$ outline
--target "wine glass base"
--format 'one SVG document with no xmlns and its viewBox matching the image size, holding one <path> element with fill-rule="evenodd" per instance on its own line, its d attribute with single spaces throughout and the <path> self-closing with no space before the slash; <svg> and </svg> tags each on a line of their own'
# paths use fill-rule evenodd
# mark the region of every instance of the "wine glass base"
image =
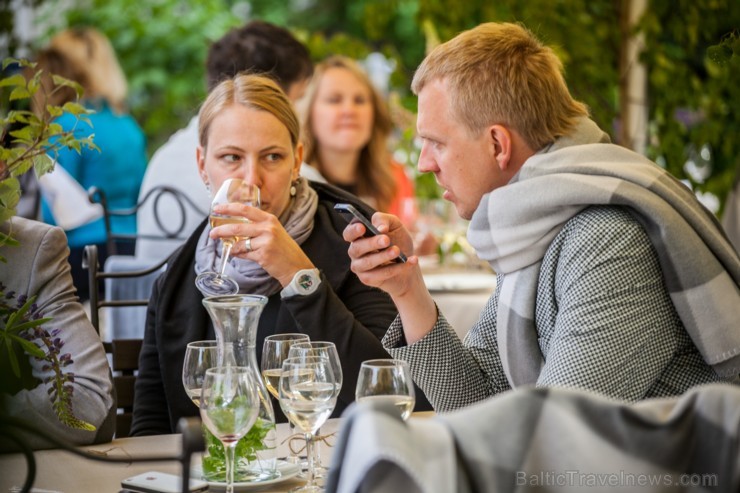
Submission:
<svg viewBox="0 0 740 493">
<path fill-rule="evenodd" d="M 316 484 L 312 485 L 306 485 L 291 489 L 288 493 L 322 493 L 325 491 L 323 487 Z"/>
<path fill-rule="evenodd" d="M 195 284 L 204 297 L 213 296 L 238 294 L 239 290 L 239 286 L 236 281 L 228 277 L 221 276 L 215 272 L 207 272 L 201 274 L 196 277 Z"/>
</svg>

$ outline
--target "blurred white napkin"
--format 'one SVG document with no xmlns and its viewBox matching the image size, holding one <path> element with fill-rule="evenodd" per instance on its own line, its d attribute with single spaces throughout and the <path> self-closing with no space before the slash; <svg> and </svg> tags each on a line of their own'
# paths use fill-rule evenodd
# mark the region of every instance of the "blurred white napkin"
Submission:
<svg viewBox="0 0 740 493">
<path fill-rule="evenodd" d="M 99 204 L 90 203 L 87 193 L 81 185 L 61 166 L 56 164 L 53 171 L 42 176 L 39 180 L 39 184 L 42 194 L 49 205 L 56 224 L 66 230 L 74 229 L 97 219 L 103 216 L 103 207 Z"/>
</svg>

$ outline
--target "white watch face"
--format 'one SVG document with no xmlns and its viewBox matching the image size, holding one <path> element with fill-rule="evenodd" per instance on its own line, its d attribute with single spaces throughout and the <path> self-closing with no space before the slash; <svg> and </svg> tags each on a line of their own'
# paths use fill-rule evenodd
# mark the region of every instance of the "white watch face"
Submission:
<svg viewBox="0 0 740 493">
<path fill-rule="evenodd" d="M 311 291 L 315 285 L 315 281 L 313 277 L 309 274 L 302 274 L 297 281 L 299 288 L 303 291 Z"/>
<path fill-rule="evenodd" d="M 299 273 L 294 280 L 293 285 L 296 292 L 305 295 L 313 293 L 318 287 L 320 283 L 320 279 L 314 270 L 307 270 Z"/>
</svg>

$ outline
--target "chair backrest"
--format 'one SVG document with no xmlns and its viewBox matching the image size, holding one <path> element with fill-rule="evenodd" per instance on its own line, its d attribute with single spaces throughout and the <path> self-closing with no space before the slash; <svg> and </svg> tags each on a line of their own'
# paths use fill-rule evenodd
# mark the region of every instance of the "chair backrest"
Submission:
<svg viewBox="0 0 740 493">
<path fill-rule="evenodd" d="M 130 338 L 125 339 L 115 338 L 102 344 L 109 356 L 117 398 L 116 437 L 123 437 L 128 436 L 130 430 L 133 408 L 135 382 L 139 356 L 142 344 L 142 338 Z M 148 275 L 162 268 L 167 259 L 149 268 L 135 271 L 123 272 L 105 272 L 100 270 L 96 245 L 87 245 L 84 250 L 83 267 L 88 269 L 88 277 L 90 289 L 91 321 L 96 331 L 100 334 L 100 321 L 99 310 L 104 307 L 118 307 L 145 306 L 148 302 L 148 298 L 119 300 L 111 300 L 101 299 L 99 291 L 100 279 L 137 278 Z"/>
<path fill-rule="evenodd" d="M 189 218 L 195 217 L 200 219 L 205 217 L 209 212 L 204 211 L 185 194 L 176 188 L 162 185 L 151 188 L 134 207 L 119 209 L 110 209 L 104 191 L 96 187 L 88 188 L 88 198 L 91 203 L 99 203 L 103 209 L 108 251 L 109 255 L 117 254 L 117 245 L 122 242 L 134 242 L 140 239 L 155 240 L 175 240 L 184 241 L 190 233 Z M 146 209 L 153 215 L 154 222 L 158 229 L 156 233 L 122 234 L 113 232 L 111 224 L 111 217 L 117 217 L 136 216 L 141 209 L 148 205 L 152 205 Z"/>
</svg>

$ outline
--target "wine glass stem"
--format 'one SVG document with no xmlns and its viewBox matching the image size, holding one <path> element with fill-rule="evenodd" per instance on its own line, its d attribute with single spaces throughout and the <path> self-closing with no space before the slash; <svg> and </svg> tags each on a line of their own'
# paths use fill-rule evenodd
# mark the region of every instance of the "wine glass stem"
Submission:
<svg viewBox="0 0 740 493">
<path fill-rule="evenodd" d="M 313 486 L 314 476 L 314 461 L 313 450 L 314 446 L 313 439 L 313 435 L 310 433 L 305 433 L 305 437 L 307 450 L 307 456 L 308 466 L 306 474 L 306 486 L 308 487 Z"/>
<path fill-rule="evenodd" d="M 221 264 L 219 270 L 219 278 L 223 278 L 225 269 L 227 263 L 233 246 L 233 242 L 229 241 L 222 241 L 222 249 Z"/>
<path fill-rule="evenodd" d="M 314 476 L 317 469 L 320 469 L 322 467 L 320 453 L 320 447 L 318 443 L 313 446 L 313 456 L 314 472 Z M 318 429 L 314 436 L 320 436 L 320 429 Z"/>
<path fill-rule="evenodd" d="M 225 453 L 226 479 L 226 493 L 233 493 L 234 476 L 234 472 L 236 467 L 235 460 L 235 449 L 238 441 L 231 441 L 228 445 L 224 443 Z"/>
</svg>

